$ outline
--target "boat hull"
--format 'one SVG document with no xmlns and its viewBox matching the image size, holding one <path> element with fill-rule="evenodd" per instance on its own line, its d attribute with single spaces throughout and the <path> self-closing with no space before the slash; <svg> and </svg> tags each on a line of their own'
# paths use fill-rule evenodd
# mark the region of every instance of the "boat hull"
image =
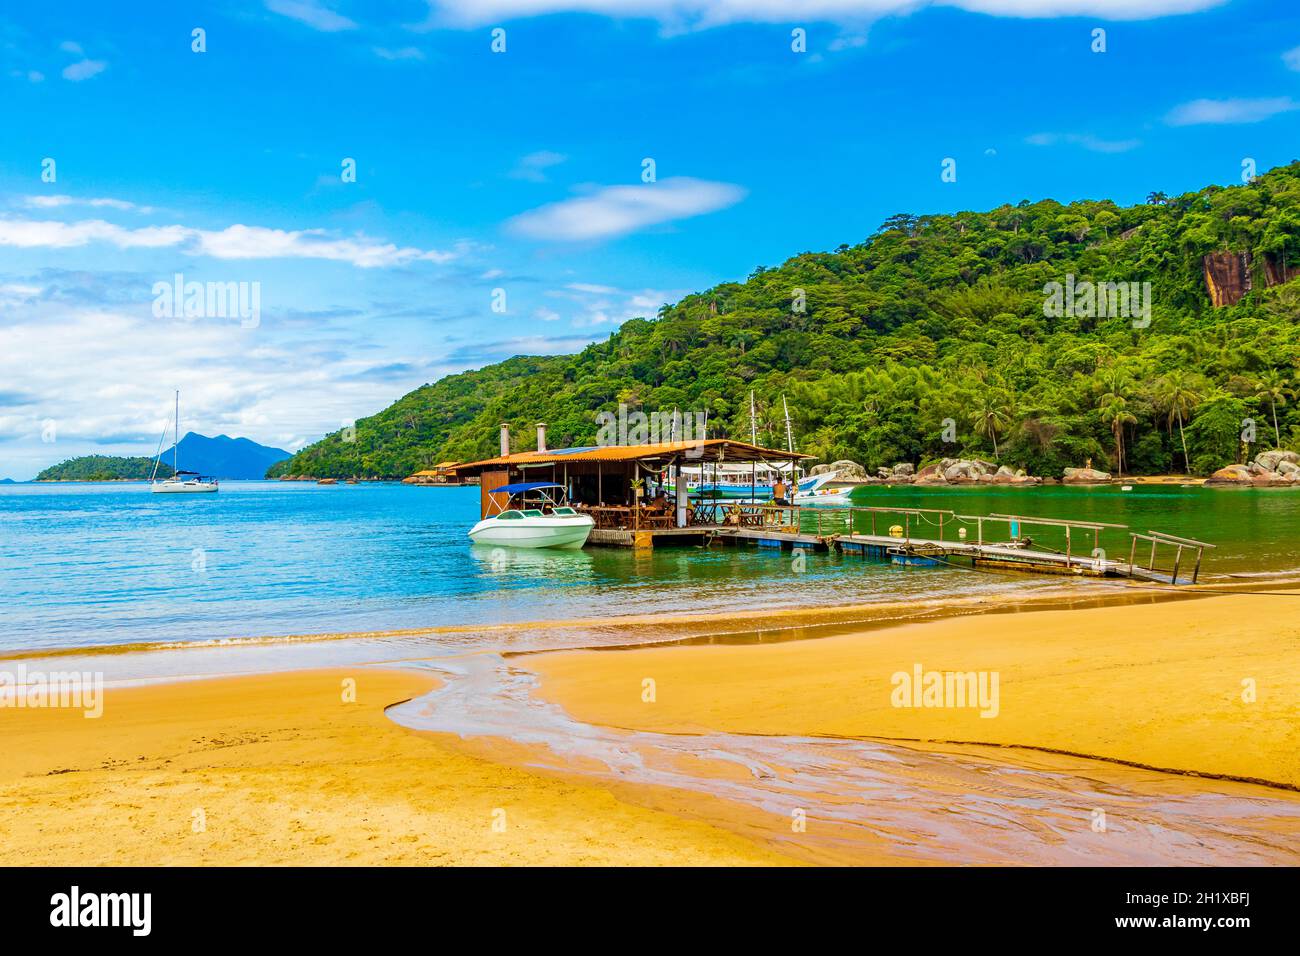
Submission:
<svg viewBox="0 0 1300 956">
<path fill-rule="evenodd" d="M 156 482 L 152 484 L 150 489 L 152 493 L 214 493 L 218 491 L 219 487 L 217 482 Z"/>
<path fill-rule="evenodd" d="M 559 518 L 551 517 L 505 520 L 489 517 L 479 522 L 467 533 L 473 542 L 481 545 L 530 549 L 552 549 L 575 550 L 584 546 L 594 526 L 594 520 L 585 515 Z"/>
</svg>

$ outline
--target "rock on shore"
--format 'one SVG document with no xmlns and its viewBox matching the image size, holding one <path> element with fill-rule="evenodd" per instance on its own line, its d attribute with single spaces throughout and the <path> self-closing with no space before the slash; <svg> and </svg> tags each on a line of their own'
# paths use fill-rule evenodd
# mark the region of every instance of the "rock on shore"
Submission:
<svg viewBox="0 0 1300 956">
<path fill-rule="evenodd" d="M 1112 479 L 1110 474 L 1096 469 L 1088 468 L 1066 468 L 1063 473 L 1062 483 L 1067 484 L 1096 484 L 1107 483 Z"/>
<path fill-rule="evenodd" d="M 1232 464 L 1216 471 L 1206 480 L 1206 485 L 1248 487 L 1300 487 L 1300 454 L 1287 450 L 1271 450 L 1258 453 L 1249 464 Z"/>
</svg>

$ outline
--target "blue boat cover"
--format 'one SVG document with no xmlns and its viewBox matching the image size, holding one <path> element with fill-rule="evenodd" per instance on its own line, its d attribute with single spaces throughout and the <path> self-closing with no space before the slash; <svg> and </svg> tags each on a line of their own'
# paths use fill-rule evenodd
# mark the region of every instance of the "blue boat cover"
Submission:
<svg viewBox="0 0 1300 956">
<path fill-rule="evenodd" d="M 491 489 L 490 494 L 504 493 L 512 495 L 543 488 L 558 488 L 563 489 L 564 486 L 550 482 L 524 482 L 520 483 L 510 484 Z"/>
</svg>

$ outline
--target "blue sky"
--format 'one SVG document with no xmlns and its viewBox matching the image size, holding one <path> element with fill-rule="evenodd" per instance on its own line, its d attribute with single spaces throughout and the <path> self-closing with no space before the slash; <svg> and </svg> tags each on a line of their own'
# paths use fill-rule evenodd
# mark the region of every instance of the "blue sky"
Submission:
<svg viewBox="0 0 1300 956">
<path fill-rule="evenodd" d="M 6 135 L 0 139 L 0 474 L 27 479 L 43 466 L 81 453 L 152 454 L 175 387 L 183 388 L 183 427 L 295 448 L 442 375 L 521 353 L 570 353 L 662 303 L 800 253 L 864 240 L 890 213 L 981 209 L 1024 198 L 1112 198 L 1122 202 L 1239 180 L 1246 157 L 1263 169 L 1300 157 L 1300 7 L 1280 0 L 812 0 L 800 5 L 772 0 L 247 0 L 241 3 L 53 3 L 0 14 L 0 101 Z M 259 284 L 258 321 L 156 316 L 154 288 L 181 272 L 186 281 Z M 957 182 L 940 180 L 944 158 L 956 159 Z M 492 52 L 492 29 L 505 29 L 505 53 Z M 792 51 L 794 28 L 806 30 L 806 52 Z M 192 52 L 194 28 L 205 30 L 206 52 Z M 356 182 L 340 176 L 346 158 L 356 160 Z M 644 159 L 654 159 L 656 182 L 643 182 Z M 1092 52 L 1096 28 L 1105 30 L 1105 53 Z M 493 311 L 495 290 L 505 290 L 505 313 Z"/>
</svg>

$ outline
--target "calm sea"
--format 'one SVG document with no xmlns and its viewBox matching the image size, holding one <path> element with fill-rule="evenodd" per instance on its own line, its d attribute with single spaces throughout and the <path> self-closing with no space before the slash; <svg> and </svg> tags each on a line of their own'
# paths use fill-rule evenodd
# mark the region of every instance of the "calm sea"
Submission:
<svg viewBox="0 0 1300 956">
<path fill-rule="evenodd" d="M 0 619 L 0 650 L 34 649 L 553 620 L 565 618 L 789 607 L 1059 586 L 1062 580 L 1008 577 L 942 568 L 898 568 L 849 557 L 809 554 L 801 571 L 794 571 L 790 554 L 765 549 L 676 547 L 647 553 L 601 547 L 563 554 L 472 548 L 465 533 L 477 518 L 477 488 L 421 488 L 390 484 L 320 486 L 305 483 L 227 482 L 218 495 L 154 496 L 144 484 L 25 484 L 0 486 L 0 581 L 6 604 Z M 957 491 L 900 487 L 860 489 L 854 504 L 949 508 L 965 514 L 1010 513 L 1118 522 L 1140 531 L 1153 529 L 1217 543 L 1206 565 L 1210 573 L 1268 574 L 1300 568 L 1300 493 L 1139 486 L 1129 493 L 1116 488 L 964 489 Z M 1102 540 L 1112 557 L 1127 556 L 1128 538 L 1120 531 Z M 1045 544 L 1064 545 L 1051 531 L 1030 532 Z"/>
</svg>

